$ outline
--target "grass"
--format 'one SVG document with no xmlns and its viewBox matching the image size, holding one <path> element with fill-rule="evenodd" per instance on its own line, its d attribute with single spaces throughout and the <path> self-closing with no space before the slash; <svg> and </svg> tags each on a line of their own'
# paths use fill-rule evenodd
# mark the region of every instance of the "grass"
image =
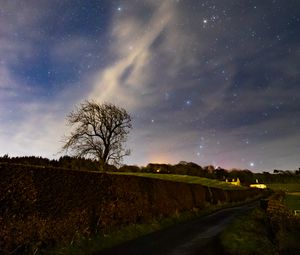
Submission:
<svg viewBox="0 0 300 255">
<path fill-rule="evenodd" d="M 271 183 L 273 184 L 268 184 L 268 187 L 274 190 L 281 190 L 289 193 L 294 192 L 300 192 L 300 183 Z"/>
<path fill-rule="evenodd" d="M 286 192 L 286 196 L 285 197 L 284 202 L 290 209 L 295 210 L 300 210 L 300 183 L 275 183 L 267 185 L 272 189 L 277 190 L 281 190 Z"/>
<path fill-rule="evenodd" d="M 207 178 L 194 176 L 184 175 L 167 174 L 147 173 L 133 173 L 125 172 L 127 173 L 121 172 L 116 172 L 118 173 L 113 173 L 111 174 L 128 175 L 136 176 L 140 177 L 153 178 L 164 180 L 172 181 L 189 183 L 194 184 L 201 184 L 201 185 L 210 187 L 219 188 L 226 190 L 230 190 L 237 189 L 242 190 L 240 189 L 245 189 L 245 187 L 232 185 L 225 182 L 213 179 L 209 179 Z"/>
<path fill-rule="evenodd" d="M 300 210 L 300 192 L 295 192 L 291 193 L 287 193 L 284 200 L 285 203 L 290 209 L 295 210 Z"/>
<path fill-rule="evenodd" d="M 41 252 L 40 254 L 53 254 L 59 255 L 57 254 L 66 255 L 88 255 L 116 245 L 135 238 L 139 237 L 139 236 L 148 234 L 152 232 L 160 229 L 160 223 L 154 221 L 148 224 L 134 224 L 121 228 L 117 230 L 113 230 L 109 232 L 96 235 L 96 236 L 91 239 L 82 238 L 68 246 L 63 247 L 56 249 L 52 252 L 46 251 L 46 253 Z"/>
<path fill-rule="evenodd" d="M 267 226 L 268 219 L 265 213 L 262 209 L 256 208 L 254 210 L 247 214 L 236 220 L 222 233 L 221 238 L 221 243 L 224 249 L 226 254 L 239 254 L 248 255 L 252 254 L 261 255 L 271 255 L 275 254 L 275 247 L 271 240 Z"/>
</svg>

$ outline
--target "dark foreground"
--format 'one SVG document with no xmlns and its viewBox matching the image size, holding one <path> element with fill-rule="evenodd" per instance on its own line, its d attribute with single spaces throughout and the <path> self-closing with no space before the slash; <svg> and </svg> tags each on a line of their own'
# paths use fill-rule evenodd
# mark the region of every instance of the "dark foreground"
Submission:
<svg viewBox="0 0 300 255">
<path fill-rule="evenodd" d="M 181 224 L 159 231 L 150 234 L 103 251 L 93 255 L 142 255 L 185 255 L 208 254 L 222 254 L 222 249 L 219 243 L 219 234 L 238 216 L 243 214 L 258 205 L 256 201 L 253 203 L 237 207 L 224 209 L 210 215 L 185 223 Z"/>
</svg>

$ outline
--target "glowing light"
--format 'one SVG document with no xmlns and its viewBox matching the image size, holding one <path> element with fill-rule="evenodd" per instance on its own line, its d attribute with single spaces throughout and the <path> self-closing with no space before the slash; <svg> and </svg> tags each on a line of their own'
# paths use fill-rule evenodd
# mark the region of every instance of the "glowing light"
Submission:
<svg viewBox="0 0 300 255">
<path fill-rule="evenodd" d="M 159 155 L 151 155 L 149 159 L 149 162 L 153 163 L 156 164 L 154 163 L 161 164 L 167 164 L 171 162 L 169 155 L 157 154 Z"/>
<path fill-rule="evenodd" d="M 187 106 L 189 106 L 193 103 L 192 102 L 191 100 L 186 100 L 186 102 L 185 102 Z"/>
<path fill-rule="evenodd" d="M 266 189 L 267 187 L 267 185 L 263 184 L 250 184 L 250 187 L 253 188 Z"/>
</svg>

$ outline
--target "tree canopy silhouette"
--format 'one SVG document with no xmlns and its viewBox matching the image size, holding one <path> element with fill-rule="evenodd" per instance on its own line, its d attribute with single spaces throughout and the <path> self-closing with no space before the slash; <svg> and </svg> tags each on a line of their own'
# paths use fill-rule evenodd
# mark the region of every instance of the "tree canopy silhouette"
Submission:
<svg viewBox="0 0 300 255">
<path fill-rule="evenodd" d="M 130 150 L 124 149 L 124 143 L 126 142 L 129 131 L 132 127 L 131 122 L 131 118 L 125 109 L 121 108 L 109 103 L 100 104 L 93 101 L 85 101 L 85 102 L 76 107 L 67 117 L 68 124 L 74 128 L 70 135 L 65 138 L 65 143 L 63 147 L 65 151 L 71 150 L 76 156 L 81 157 L 87 156 L 99 160 L 101 168 L 104 169 L 108 163 L 115 164 L 119 164 L 123 157 L 130 154 Z"/>
</svg>

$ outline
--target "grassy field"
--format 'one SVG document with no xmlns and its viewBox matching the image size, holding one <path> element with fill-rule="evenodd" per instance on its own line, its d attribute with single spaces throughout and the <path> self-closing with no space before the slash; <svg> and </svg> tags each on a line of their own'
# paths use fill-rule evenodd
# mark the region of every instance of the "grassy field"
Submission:
<svg viewBox="0 0 300 255">
<path fill-rule="evenodd" d="M 300 192 L 300 183 L 271 183 L 273 184 L 268 184 L 267 186 L 272 189 L 275 190 L 281 190 L 289 193 L 294 192 Z"/>
<path fill-rule="evenodd" d="M 287 193 L 285 197 L 285 203 L 290 209 L 295 210 L 300 210 L 300 192 L 295 192 L 291 193 Z"/>
<path fill-rule="evenodd" d="M 183 175 L 166 174 L 146 173 L 124 173 L 119 172 L 117 173 L 112 173 L 115 174 L 126 175 L 130 175 L 142 177 L 153 178 L 172 181 L 181 182 L 183 182 L 195 184 L 200 184 L 204 186 L 219 188 L 227 190 L 238 189 L 243 189 L 246 187 L 237 186 L 229 184 L 225 182 L 216 180 L 214 179 L 210 179 L 202 177 Z"/>
<path fill-rule="evenodd" d="M 295 210 L 300 210 L 300 183 L 275 183 L 267 185 L 272 189 L 277 190 L 281 190 L 286 192 L 285 201 L 284 200 L 285 203 L 290 209 Z"/>
</svg>

